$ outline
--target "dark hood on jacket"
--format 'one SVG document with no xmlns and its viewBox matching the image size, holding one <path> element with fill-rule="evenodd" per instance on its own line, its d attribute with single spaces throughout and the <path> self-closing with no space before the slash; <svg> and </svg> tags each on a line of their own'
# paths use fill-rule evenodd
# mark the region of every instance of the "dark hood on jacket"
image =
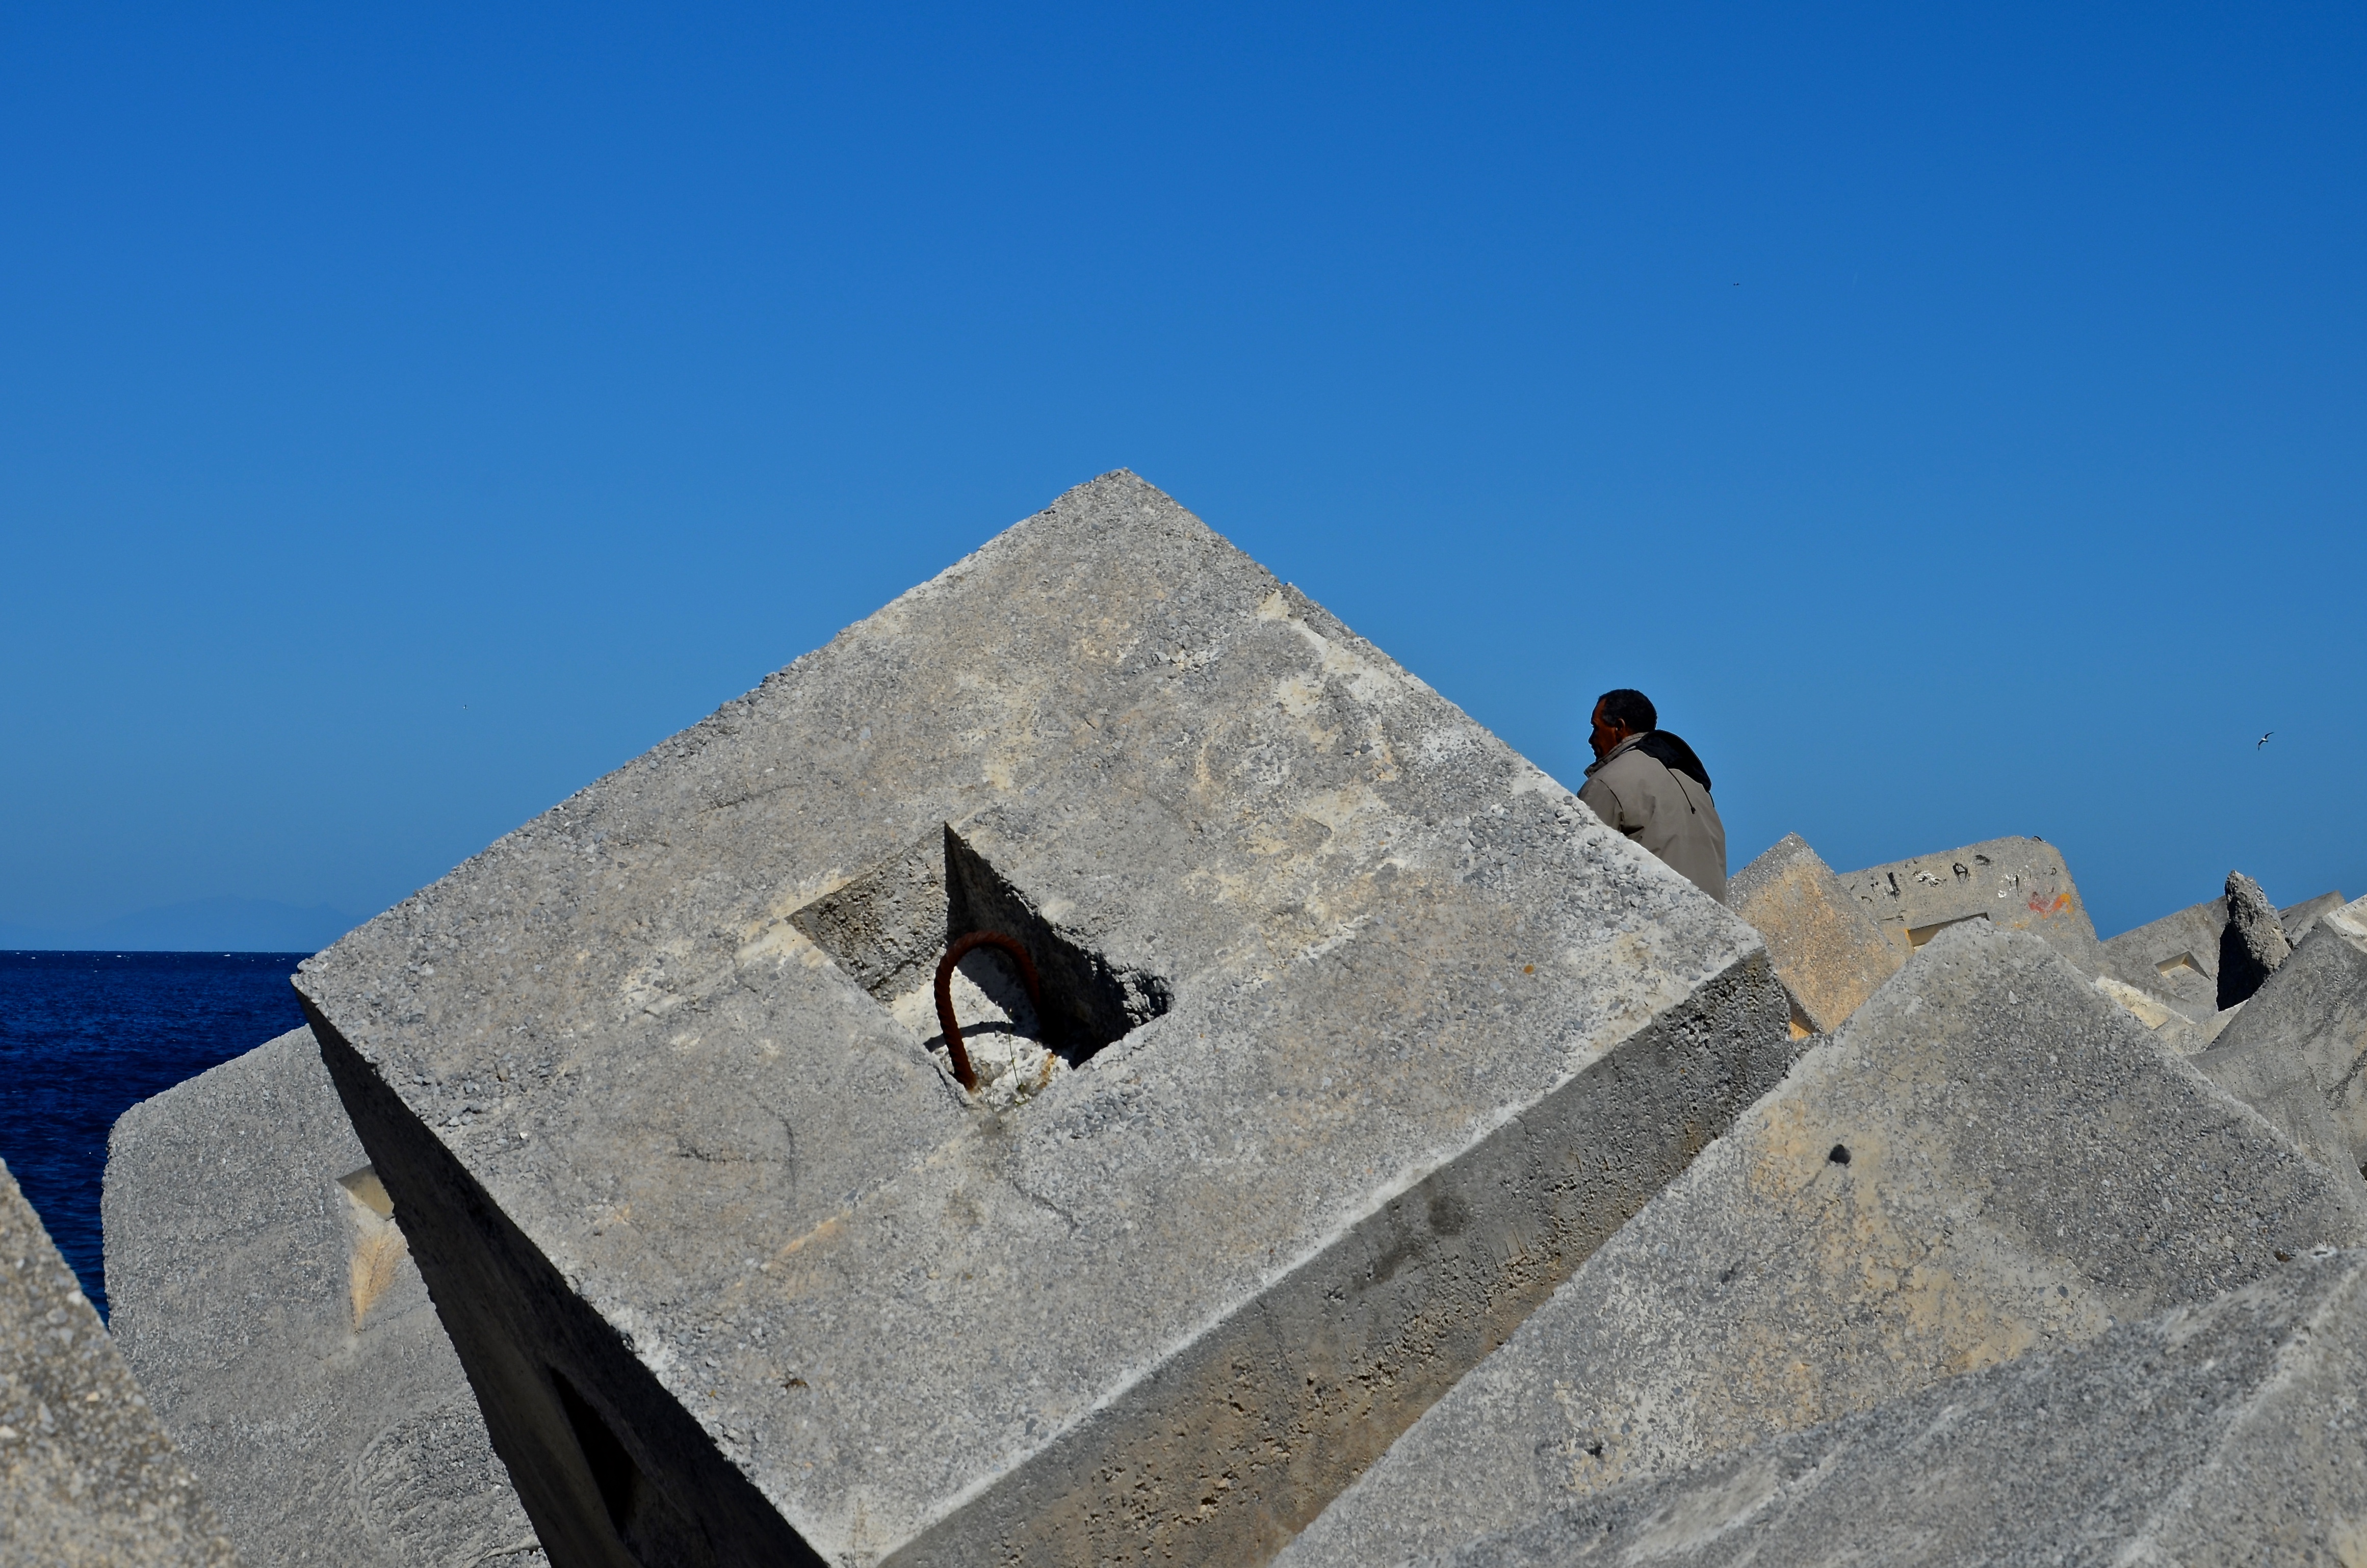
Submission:
<svg viewBox="0 0 2367 1568">
<path fill-rule="evenodd" d="M 1637 739 L 1635 749 L 1660 762 L 1673 772 L 1682 773 L 1695 779 L 1706 792 L 1713 788 L 1704 766 L 1690 746 L 1679 735 L 1661 729 L 1653 729 Z"/>
</svg>

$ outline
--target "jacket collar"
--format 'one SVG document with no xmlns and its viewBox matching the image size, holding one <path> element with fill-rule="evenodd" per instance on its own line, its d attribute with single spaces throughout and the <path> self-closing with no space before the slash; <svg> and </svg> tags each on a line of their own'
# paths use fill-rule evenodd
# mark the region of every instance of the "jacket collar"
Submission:
<svg viewBox="0 0 2367 1568">
<path fill-rule="evenodd" d="M 1585 776 L 1591 776 L 1599 770 L 1637 746 L 1650 731 L 1632 735 L 1616 745 L 1612 751 L 1584 770 Z"/>
</svg>

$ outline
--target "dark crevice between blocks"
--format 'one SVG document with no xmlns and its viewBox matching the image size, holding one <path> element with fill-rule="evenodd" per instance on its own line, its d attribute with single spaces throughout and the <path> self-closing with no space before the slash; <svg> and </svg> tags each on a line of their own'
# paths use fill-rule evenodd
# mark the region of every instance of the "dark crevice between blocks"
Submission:
<svg viewBox="0 0 2367 1568">
<path fill-rule="evenodd" d="M 564 1375 L 553 1369 L 549 1375 L 579 1450 L 618 1539 L 641 1568 L 713 1568 L 715 1558 L 703 1532 L 674 1508 L 659 1489 L 652 1485 L 605 1419 Z"/>
</svg>

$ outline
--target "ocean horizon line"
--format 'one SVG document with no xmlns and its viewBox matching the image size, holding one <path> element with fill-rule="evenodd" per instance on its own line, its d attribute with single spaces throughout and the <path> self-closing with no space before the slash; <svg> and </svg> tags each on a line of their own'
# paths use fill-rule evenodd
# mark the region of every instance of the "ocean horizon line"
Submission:
<svg viewBox="0 0 2367 1568">
<path fill-rule="evenodd" d="M 329 945 L 362 921 L 327 905 L 300 906 L 269 899 L 217 897 L 150 907 L 92 922 L 73 924 L 0 919 L 0 952 L 57 952 L 313 953 Z"/>
</svg>

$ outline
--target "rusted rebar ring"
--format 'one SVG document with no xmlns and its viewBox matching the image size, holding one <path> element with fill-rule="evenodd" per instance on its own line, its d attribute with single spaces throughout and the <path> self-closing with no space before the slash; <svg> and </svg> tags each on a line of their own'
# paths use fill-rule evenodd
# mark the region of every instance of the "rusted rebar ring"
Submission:
<svg viewBox="0 0 2367 1568">
<path fill-rule="evenodd" d="M 952 942 L 941 960 L 936 972 L 934 994 L 938 1017 L 957 1078 L 968 1091 L 974 1093 L 980 1089 L 956 1019 L 951 998 L 950 983 L 954 969 L 963 956 L 980 946 L 994 946 L 1015 960 L 1032 1005 L 1041 1020 L 1042 1007 L 1037 972 L 1025 946 L 1014 938 L 996 931 L 975 931 Z"/>
</svg>

